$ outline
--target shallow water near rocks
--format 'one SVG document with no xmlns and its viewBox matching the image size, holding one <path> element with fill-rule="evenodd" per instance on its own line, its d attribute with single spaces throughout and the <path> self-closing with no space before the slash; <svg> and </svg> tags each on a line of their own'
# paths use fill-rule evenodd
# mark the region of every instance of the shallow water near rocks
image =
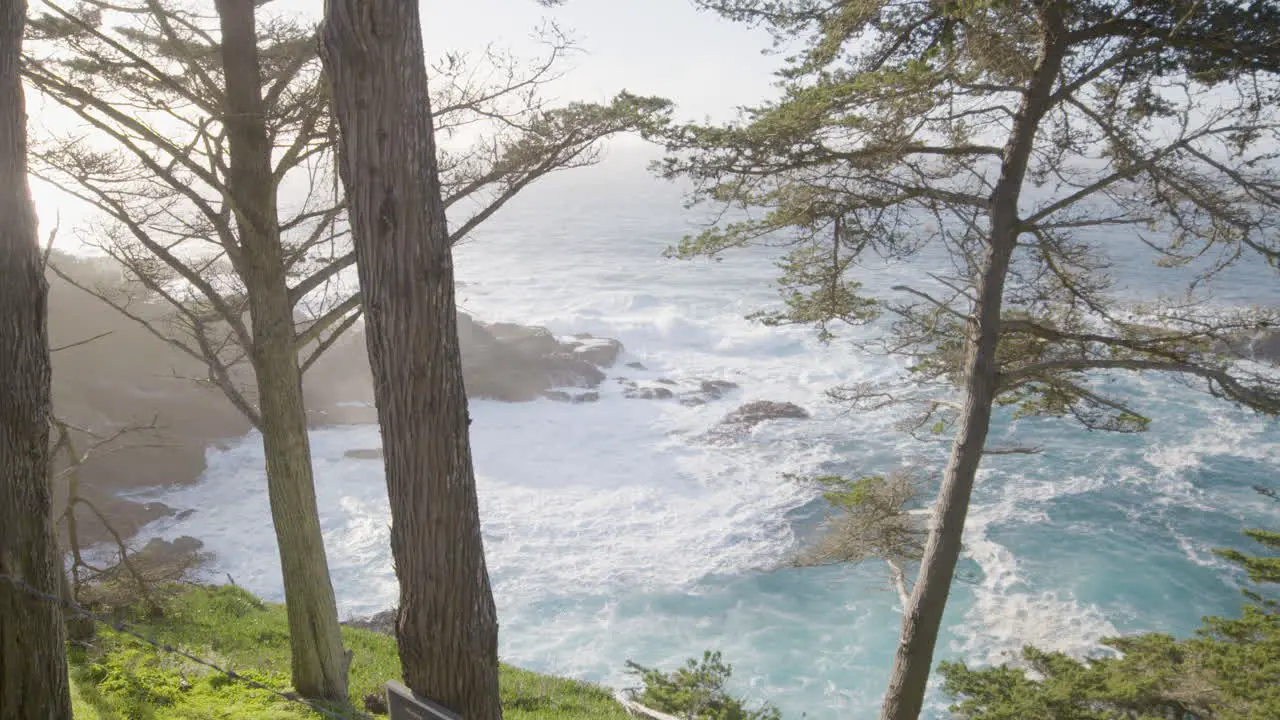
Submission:
<svg viewBox="0 0 1280 720">
<path fill-rule="evenodd" d="M 472 432 L 488 561 L 500 613 L 502 657 L 525 667 L 627 686 L 624 660 L 669 667 L 708 648 L 722 649 L 739 692 L 778 703 L 787 718 L 872 718 L 885 684 L 900 621 L 897 600 L 880 565 L 788 570 L 785 562 L 820 523 L 823 509 L 815 491 L 785 480 L 783 473 L 886 471 L 907 459 L 941 461 L 946 446 L 921 445 L 894 431 L 890 414 L 850 416 L 826 401 L 825 390 L 842 382 L 894 379 L 901 365 L 853 351 L 838 342 L 823 347 L 806 328 L 762 328 L 742 316 L 776 301 L 770 256 L 752 250 L 715 263 L 665 261 L 660 252 L 691 227 L 675 188 L 654 182 L 618 157 L 599 168 L 559 177 L 516 202 L 457 253 L 461 307 L 481 319 L 544 325 L 560 335 L 582 332 L 621 339 L 628 353 L 610 373 L 640 381 L 721 379 L 742 387 L 704 405 L 624 398 L 622 385 L 606 380 L 598 403 L 472 403 Z M 1204 614 L 1236 612 L 1239 576 L 1209 550 L 1220 545 L 1247 546 L 1239 530 L 1275 521 L 1276 509 L 1249 489 L 1280 470 L 1280 431 L 1277 426 L 1157 377 L 1117 381 L 1155 420 L 1142 437 L 1092 434 L 1055 420 L 997 421 L 992 441 L 1042 445 L 1043 455 L 990 458 L 985 464 L 967 529 L 963 577 L 952 593 L 937 657 L 983 663 L 1007 660 L 1024 642 L 1085 655 L 1107 634 L 1151 630 L 1188 634 Z M 380 446 L 376 426 L 315 430 L 317 490 L 334 583 L 343 615 L 367 615 L 395 604 L 397 590 L 389 558 L 387 501 L 379 460 L 344 457 L 348 450 Z M 143 536 L 194 535 L 217 555 L 215 572 L 271 599 L 281 599 L 278 561 L 268 513 L 260 443 L 254 435 L 224 450 L 212 450 L 203 482 L 158 496 L 168 504 L 198 512 L 152 524 Z M 766 421 L 728 443 L 706 443 L 700 437 L 736 406 L 755 400 L 790 401 L 812 412 L 812 419 Z M 1228 286 L 1228 301 L 1276 301 L 1277 278 L 1252 267 Z M 863 278 L 871 290 L 883 290 L 918 271 L 871 267 Z M 1168 277 L 1134 259 L 1136 294 Z M 944 717 L 945 698 L 934 695 L 928 717 Z"/>
</svg>

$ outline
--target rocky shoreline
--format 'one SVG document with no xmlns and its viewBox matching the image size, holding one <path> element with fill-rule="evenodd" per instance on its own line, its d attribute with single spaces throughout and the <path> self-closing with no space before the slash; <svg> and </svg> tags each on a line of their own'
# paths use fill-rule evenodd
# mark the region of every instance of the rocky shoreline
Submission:
<svg viewBox="0 0 1280 720">
<path fill-rule="evenodd" d="M 176 510 L 158 502 L 139 502 L 127 497 L 135 491 L 186 485 L 200 480 L 206 468 L 206 451 L 236 441 L 251 431 L 250 424 L 209 380 L 207 367 L 183 351 L 57 276 L 50 277 L 49 326 L 53 358 L 55 415 L 67 427 L 69 443 L 61 446 L 55 458 L 54 517 L 66 515 L 69 490 L 74 481 L 81 500 L 69 513 L 82 548 L 113 539 L 112 531 L 127 540 L 149 522 L 175 514 Z M 535 400 L 557 386 L 591 387 L 599 384 L 622 350 L 616 341 L 589 337 L 556 338 L 543 329 L 505 323 L 483 324 L 460 312 L 458 319 L 469 396 L 516 402 Z M 334 345 L 303 377 L 310 424 L 314 427 L 377 421 L 372 406 L 372 383 L 363 336 L 353 331 Z M 104 261 L 62 258 L 59 265 L 82 285 L 108 295 L 130 293 L 118 269 Z M 168 329 L 167 306 L 137 300 L 129 305 L 131 313 L 163 330 Z M 240 366 L 235 380 L 243 387 L 252 387 L 247 367 Z M 58 522 L 64 541 L 68 540 L 68 522 Z"/>
<path fill-rule="evenodd" d="M 71 346 L 54 354 L 55 413 L 70 429 L 71 447 L 55 458 L 57 472 L 76 481 L 83 502 L 74 509 L 76 536 L 82 548 L 113 540 L 113 533 L 128 541 L 147 523 L 181 512 L 158 502 L 139 502 L 128 497 L 132 492 L 191 484 L 203 477 L 208 448 L 224 447 L 251 432 L 250 424 L 209 381 L 203 364 L 55 276 L 50 286 L 50 334 L 53 347 Z M 624 398 L 701 405 L 729 398 L 740 388 L 722 379 L 638 380 L 626 377 L 627 370 L 646 371 L 639 361 L 623 362 L 624 348 L 618 340 L 585 334 L 558 336 L 545 328 L 506 322 L 485 323 L 459 311 L 458 331 L 468 397 L 506 402 L 553 401 L 579 404 L 598 401 L 606 381 L 620 385 Z M 304 394 L 312 427 L 376 422 L 372 383 L 362 331 L 355 328 L 331 347 L 304 377 Z M 118 277 L 89 262 L 72 268 L 77 280 L 90 287 L 118 284 Z M 756 409 L 725 416 L 725 429 L 745 430 L 766 417 L 771 408 L 756 404 Z M 136 314 L 163 323 L 164 307 L 138 303 Z M 67 501 L 68 482 L 55 485 L 55 515 L 61 515 Z M 807 417 L 806 411 L 777 404 L 775 417 Z M 380 449 L 352 449 L 348 456 L 364 459 L 380 458 Z M 82 460 L 74 473 L 66 472 L 70 456 Z M 252 386 L 244 368 L 238 383 Z M 76 344 L 96 335 L 92 343 Z M 65 521 L 60 527 L 67 540 Z"/>
<path fill-rule="evenodd" d="M 143 525 L 178 512 L 162 503 L 130 500 L 130 491 L 196 483 L 204 473 L 206 449 L 231 443 L 251 431 L 250 425 L 209 381 L 206 367 L 96 299 L 55 277 L 50 279 L 50 345 L 61 349 L 54 354 L 54 411 L 69 429 L 70 447 L 63 447 L 55 461 L 62 478 L 55 486 L 55 517 L 64 514 L 68 479 L 76 479 L 85 502 L 74 509 L 79 542 L 86 547 L 113 537 L 99 518 L 99 512 L 122 538 L 132 538 Z M 729 399 L 740 390 L 735 383 L 721 379 L 635 379 L 628 370 L 643 375 L 647 369 L 637 361 L 626 362 L 620 341 L 586 334 L 559 337 L 545 328 L 504 322 L 484 323 L 460 311 L 457 323 L 468 397 L 510 402 L 545 400 L 570 403 L 598 402 L 606 382 L 616 383 L 625 399 L 697 406 Z M 312 427 L 377 422 L 365 342 L 358 328 L 340 340 L 306 374 L 303 386 Z M 807 419 L 808 411 L 788 403 L 759 401 L 734 409 L 702 437 L 708 441 L 729 441 L 768 419 Z M 1219 352 L 1280 365 L 1280 331 L 1264 330 L 1219 343 Z M 87 262 L 72 268 L 77 280 L 93 288 L 119 284 L 119 275 Z M 165 308 L 140 302 L 133 311 L 143 318 L 160 319 Z M 351 449 L 351 457 L 380 458 L 379 449 Z M 69 455 L 83 460 L 75 474 L 65 473 Z"/>
</svg>

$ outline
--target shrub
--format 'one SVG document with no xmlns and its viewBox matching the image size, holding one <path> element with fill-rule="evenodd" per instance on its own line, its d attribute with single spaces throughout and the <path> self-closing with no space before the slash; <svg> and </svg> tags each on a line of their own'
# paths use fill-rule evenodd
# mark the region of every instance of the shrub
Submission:
<svg viewBox="0 0 1280 720">
<path fill-rule="evenodd" d="M 639 702 L 656 710 L 692 720 L 780 720 L 781 716 L 777 708 L 768 703 L 756 710 L 748 710 L 742 701 L 728 694 L 724 688 L 732 672 L 732 666 L 723 663 L 720 652 L 705 651 L 701 660 L 689 659 L 684 666 L 667 673 L 641 666 L 631 661 L 627 661 L 628 672 L 639 677 L 643 685 L 643 691 L 637 697 Z"/>
</svg>

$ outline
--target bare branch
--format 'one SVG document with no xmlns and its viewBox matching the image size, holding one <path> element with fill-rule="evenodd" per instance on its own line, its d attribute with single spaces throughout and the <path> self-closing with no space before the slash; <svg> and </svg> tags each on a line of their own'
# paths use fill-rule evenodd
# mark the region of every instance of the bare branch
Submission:
<svg viewBox="0 0 1280 720">
<path fill-rule="evenodd" d="M 88 344 L 105 337 L 111 335 L 114 331 L 104 331 L 88 338 L 73 342 L 66 345 L 50 348 L 50 353 L 55 353 L 63 351 Z"/>
<path fill-rule="evenodd" d="M 885 561 L 890 569 L 891 576 L 898 594 L 900 600 L 904 607 L 908 605 L 910 600 L 910 592 L 905 574 L 900 563 L 895 560 L 890 559 Z"/>
<path fill-rule="evenodd" d="M 1037 447 L 1010 447 L 1008 448 L 986 448 L 982 451 L 984 455 L 1031 455 L 1043 453 L 1043 448 Z"/>
<path fill-rule="evenodd" d="M 330 261 L 318 270 L 294 285 L 290 290 L 290 305 L 295 306 L 304 298 L 312 292 L 318 289 L 335 276 L 355 263 L 355 254 L 353 250 Z"/>
<path fill-rule="evenodd" d="M 321 357 L 323 353 L 334 345 L 362 316 L 363 310 L 358 306 L 348 315 L 321 340 L 317 344 L 315 348 L 300 364 L 300 372 L 304 373 Z"/>
<path fill-rule="evenodd" d="M 41 257 L 41 266 L 42 270 L 48 267 L 50 258 L 53 251 L 53 246 L 60 228 L 61 216 L 61 212 L 56 212 L 54 225 L 47 237 L 44 251 Z"/>
</svg>

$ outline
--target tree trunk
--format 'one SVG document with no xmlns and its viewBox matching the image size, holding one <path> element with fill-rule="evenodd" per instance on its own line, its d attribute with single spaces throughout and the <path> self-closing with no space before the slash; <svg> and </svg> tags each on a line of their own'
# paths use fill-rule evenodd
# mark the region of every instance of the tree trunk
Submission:
<svg viewBox="0 0 1280 720">
<path fill-rule="evenodd" d="M 229 144 L 229 185 L 236 214 L 241 250 L 239 272 L 246 285 L 252 325 L 251 360 L 257 381 L 270 504 L 280 555 L 291 642 L 293 685 L 305 697 L 340 702 L 348 698 L 347 668 L 349 659 L 343 651 L 339 620 L 318 516 L 292 306 L 290 302 L 277 213 L 277 194 L 271 166 L 271 150 L 263 110 L 253 0 L 218 0 L 226 91 L 225 120 Z"/>
<path fill-rule="evenodd" d="M 25 0 L 0 0 L 0 573 L 56 598 L 61 594 L 60 561 L 51 519 L 52 503 L 49 480 L 51 400 L 51 374 L 47 327 L 47 286 L 43 274 L 36 219 L 28 188 L 25 103 L 20 76 L 20 60 L 26 13 Z M 8 579 L 0 579 L 0 718 L 7 720 L 71 720 L 71 710 L 61 609 L 57 603 L 31 595 Z"/>
<path fill-rule="evenodd" d="M 1065 49 L 1065 28 L 1058 4 L 1050 2 L 1041 17 L 1043 40 L 1039 59 L 1012 126 L 1003 155 L 1002 174 L 991 196 L 990 235 L 977 285 L 977 295 L 967 332 L 964 395 L 957 432 L 935 505 L 932 524 L 914 591 L 905 607 L 901 635 L 879 720 L 916 720 L 922 711 L 937 639 L 962 545 L 963 533 L 975 478 L 985 447 L 993 404 L 997 395 L 1000 369 L 995 355 L 1000 335 L 1003 288 L 1019 233 L 1018 201 L 1038 126 L 1049 105 L 1049 98 L 1060 73 Z"/>
<path fill-rule="evenodd" d="M 456 323 L 453 268 L 438 173 L 417 0 L 329 0 L 322 35 L 322 54 L 333 88 L 335 114 L 340 130 L 340 172 L 347 191 L 363 303 L 392 517 L 392 551 L 401 587 L 397 633 L 405 681 L 411 689 L 461 713 L 467 720 L 491 720 L 502 717 L 498 690 L 497 619 L 483 552 Z"/>
</svg>

